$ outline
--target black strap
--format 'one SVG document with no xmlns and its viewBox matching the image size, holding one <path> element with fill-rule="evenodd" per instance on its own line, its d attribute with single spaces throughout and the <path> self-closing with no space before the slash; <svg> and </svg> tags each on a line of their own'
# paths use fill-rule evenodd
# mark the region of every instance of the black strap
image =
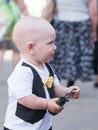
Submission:
<svg viewBox="0 0 98 130">
<path fill-rule="evenodd" d="M 48 63 L 45 63 L 45 64 L 47 67 L 50 73 L 50 75 L 54 76 L 53 70 L 52 69 Z"/>
<path fill-rule="evenodd" d="M 11 130 L 7 128 L 5 126 L 3 130 Z M 50 129 L 49 128 L 49 130 L 50 130 Z"/>
<path fill-rule="evenodd" d="M 9 129 L 5 127 L 4 126 L 4 130 L 11 130 Z M 47 130 L 52 130 L 52 125 L 51 127 Z"/>
<path fill-rule="evenodd" d="M 52 125 L 51 127 L 47 130 L 52 130 Z"/>
</svg>

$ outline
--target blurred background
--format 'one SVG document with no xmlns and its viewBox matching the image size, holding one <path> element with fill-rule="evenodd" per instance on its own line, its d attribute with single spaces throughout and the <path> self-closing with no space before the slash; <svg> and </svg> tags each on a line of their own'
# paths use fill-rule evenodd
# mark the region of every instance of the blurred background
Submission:
<svg viewBox="0 0 98 130">
<path fill-rule="evenodd" d="M 7 80 L 10 75 L 21 57 L 20 53 L 13 43 L 11 35 L 13 30 L 13 28 L 18 19 L 27 15 L 36 16 L 44 18 L 53 25 L 56 31 L 57 36 L 56 43 L 58 49 L 54 56 L 54 58 L 50 63 L 60 77 L 61 83 L 65 86 L 69 87 L 68 85 L 75 85 L 79 86 L 81 91 L 80 98 L 77 100 L 71 100 L 65 104 L 65 107 L 63 111 L 57 115 L 53 117 L 53 130 L 77 130 L 75 129 L 82 130 L 98 130 L 98 91 L 98 35 L 97 31 L 98 27 L 98 5 L 97 7 L 98 0 L 93 0 L 92 7 L 90 4 L 90 0 L 55 0 L 57 1 L 51 0 L 1 0 L 0 3 L 0 130 L 2 130 L 5 117 L 8 100 L 8 89 Z M 83 49 L 88 53 L 81 55 L 78 46 L 73 46 L 72 44 L 77 42 L 80 46 L 80 43 L 85 43 L 86 40 L 87 46 L 82 44 Z M 87 69 L 84 64 L 81 68 L 82 72 L 76 68 L 77 71 L 75 71 L 74 67 L 79 67 L 78 64 L 83 64 L 83 62 L 87 64 Z M 75 60 L 80 61 L 79 58 L 84 56 L 84 61 L 75 63 Z M 67 53 L 66 49 L 68 44 L 69 44 L 70 51 Z M 85 28 L 82 38 L 80 33 Z M 79 36 L 83 40 L 79 42 Z M 73 27 L 79 31 L 73 30 L 72 31 Z M 72 55 L 76 57 L 77 58 L 71 58 Z M 74 74 L 69 77 L 69 73 Z M 79 34 L 78 38 L 76 39 L 77 34 Z M 90 35 L 92 39 L 89 38 L 89 34 Z M 78 53 L 76 56 L 74 52 Z M 84 78 L 87 80 L 80 80 Z M 68 60 L 65 60 L 67 56 Z M 69 69 L 68 66 L 73 69 Z M 97 3 L 95 5 L 94 1 Z M 88 8 L 87 4 L 89 6 L 89 10 Z M 86 69 L 88 71 L 83 71 Z M 68 63 L 69 58 L 70 60 Z M 86 31 L 89 30 L 89 32 Z M 10 7 L 9 5 L 10 2 Z M 95 8 L 96 5 L 96 10 Z M 73 36 L 74 33 L 74 38 Z"/>
</svg>

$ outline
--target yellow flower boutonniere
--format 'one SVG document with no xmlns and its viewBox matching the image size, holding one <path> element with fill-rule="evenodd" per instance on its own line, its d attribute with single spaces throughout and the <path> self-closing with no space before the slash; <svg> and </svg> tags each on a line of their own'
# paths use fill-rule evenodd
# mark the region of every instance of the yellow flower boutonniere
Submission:
<svg viewBox="0 0 98 130">
<path fill-rule="evenodd" d="M 46 88 L 51 88 L 53 83 L 54 78 L 52 77 L 54 76 L 51 76 L 47 78 L 44 82 L 44 86 L 48 87 Z"/>
</svg>

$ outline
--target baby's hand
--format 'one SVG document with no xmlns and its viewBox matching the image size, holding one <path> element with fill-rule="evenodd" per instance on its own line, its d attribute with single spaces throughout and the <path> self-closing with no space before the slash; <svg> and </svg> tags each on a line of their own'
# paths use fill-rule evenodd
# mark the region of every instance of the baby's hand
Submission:
<svg viewBox="0 0 98 130">
<path fill-rule="evenodd" d="M 47 108 L 50 112 L 54 113 L 58 113 L 62 111 L 64 107 L 62 106 L 57 105 L 56 100 L 57 102 L 59 98 L 52 98 L 54 99 L 49 99 L 47 104 Z"/>
<path fill-rule="evenodd" d="M 71 87 L 67 88 L 67 93 L 70 93 L 72 91 L 73 94 L 72 94 L 71 98 L 75 98 L 75 99 L 79 98 L 80 94 L 80 90 L 79 87 L 75 86 L 69 86 Z"/>
</svg>

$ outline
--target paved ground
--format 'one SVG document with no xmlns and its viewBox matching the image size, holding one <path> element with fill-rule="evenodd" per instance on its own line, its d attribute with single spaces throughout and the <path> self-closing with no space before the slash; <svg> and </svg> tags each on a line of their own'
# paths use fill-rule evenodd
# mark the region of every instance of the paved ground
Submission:
<svg viewBox="0 0 98 130">
<path fill-rule="evenodd" d="M 85 82 L 83 83 L 79 81 L 77 81 L 76 84 L 77 85 L 80 87 L 81 91 L 80 99 L 77 100 L 71 99 L 70 102 L 65 104 L 65 109 L 59 114 L 53 117 L 53 130 L 98 130 L 98 89 L 93 88 L 93 86 L 92 82 Z M 1 68 L 0 69 L 0 130 L 2 130 L 5 114 L 8 99 L 7 92 L 7 86 L 6 81 L 12 70 L 11 63 L 8 58 L 8 62 L 6 59 L 4 62 Z M 63 83 L 66 84 L 65 80 Z"/>
</svg>

